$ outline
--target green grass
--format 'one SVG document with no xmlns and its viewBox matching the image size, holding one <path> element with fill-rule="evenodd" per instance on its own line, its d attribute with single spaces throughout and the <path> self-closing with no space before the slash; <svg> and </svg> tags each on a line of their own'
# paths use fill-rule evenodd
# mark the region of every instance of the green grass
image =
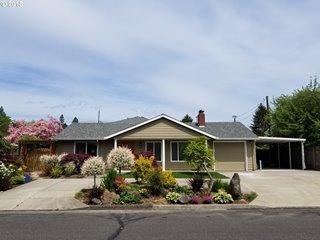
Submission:
<svg viewBox="0 0 320 240">
<path fill-rule="evenodd" d="M 172 172 L 174 177 L 179 179 L 180 178 L 191 178 L 195 175 L 194 174 L 193 172 Z M 216 172 L 211 172 L 211 175 L 216 179 L 227 179 L 229 178 L 220 173 Z M 133 178 L 133 177 L 129 171 L 128 173 L 124 173 L 121 175 L 125 178 Z M 205 178 L 209 178 L 208 174 L 206 173 L 202 173 L 202 176 Z"/>
</svg>

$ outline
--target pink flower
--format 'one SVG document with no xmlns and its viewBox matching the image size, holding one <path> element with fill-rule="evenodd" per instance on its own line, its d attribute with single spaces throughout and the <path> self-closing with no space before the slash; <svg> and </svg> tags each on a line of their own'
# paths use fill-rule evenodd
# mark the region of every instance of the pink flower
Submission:
<svg viewBox="0 0 320 240">
<path fill-rule="evenodd" d="M 43 140 L 47 140 L 51 139 L 61 132 L 63 128 L 59 120 L 54 118 L 50 116 L 48 116 L 48 120 L 42 119 L 39 120 L 34 122 L 27 122 L 24 120 L 18 120 L 11 124 L 8 131 L 9 135 L 5 137 L 6 140 L 12 143 L 17 143 L 20 139 L 24 135 L 37 137 Z"/>
</svg>

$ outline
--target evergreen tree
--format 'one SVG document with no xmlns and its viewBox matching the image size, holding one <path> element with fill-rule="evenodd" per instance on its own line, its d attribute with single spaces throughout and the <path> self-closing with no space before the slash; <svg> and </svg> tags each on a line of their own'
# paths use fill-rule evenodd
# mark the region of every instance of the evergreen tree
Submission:
<svg viewBox="0 0 320 240">
<path fill-rule="evenodd" d="M 8 134 L 7 133 L 9 126 L 11 122 L 11 120 L 9 116 L 7 116 L 2 106 L 0 108 L 0 137 L 3 137 Z"/>
<path fill-rule="evenodd" d="M 74 117 L 73 121 L 71 122 L 74 123 L 78 123 L 79 121 L 77 117 Z"/>
<path fill-rule="evenodd" d="M 253 118 L 253 122 L 251 126 L 250 126 L 252 130 L 256 135 L 260 136 L 264 136 L 266 135 L 268 131 L 270 126 L 269 121 L 269 115 L 268 117 L 269 112 L 267 108 L 262 104 L 260 104 L 256 110 L 254 115 Z"/>
<path fill-rule="evenodd" d="M 65 122 L 64 116 L 62 113 L 59 118 L 60 122 L 62 125 L 62 126 L 64 130 L 67 126 L 67 124 Z"/>
<path fill-rule="evenodd" d="M 191 116 L 187 114 L 186 114 L 181 121 L 184 123 L 191 123 L 193 120 Z"/>
</svg>

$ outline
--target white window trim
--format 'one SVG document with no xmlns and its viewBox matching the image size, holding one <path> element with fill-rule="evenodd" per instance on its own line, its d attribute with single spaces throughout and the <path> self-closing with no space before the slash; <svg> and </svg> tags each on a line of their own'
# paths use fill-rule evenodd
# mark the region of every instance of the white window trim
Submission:
<svg viewBox="0 0 320 240">
<path fill-rule="evenodd" d="M 153 143 L 153 148 L 152 152 L 153 150 L 153 155 L 155 152 L 155 144 L 154 143 L 160 143 L 161 145 L 161 160 L 157 160 L 157 162 L 162 162 L 163 157 L 162 154 L 162 141 L 145 141 L 145 151 L 149 151 L 147 149 L 147 144 L 149 143 Z"/>
<path fill-rule="evenodd" d="M 85 143 L 86 145 L 85 150 L 85 154 L 88 154 L 88 141 L 74 141 L 74 154 L 76 154 L 76 144 L 79 143 Z M 96 143 L 96 148 L 97 156 L 99 156 L 99 152 L 98 151 L 100 150 L 98 144 L 99 146 L 99 142 Z"/>
<path fill-rule="evenodd" d="M 184 160 L 180 160 L 179 151 L 179 143 L 181 142 L 188 143 L 188 141 L 171 141 L 170 144 L 170 161 L 173 162 L 187 162 Z M 177 154 L 178 160 L 173 160 L 172 157 L 172 143 L 177 143 Z"/>
</svg>

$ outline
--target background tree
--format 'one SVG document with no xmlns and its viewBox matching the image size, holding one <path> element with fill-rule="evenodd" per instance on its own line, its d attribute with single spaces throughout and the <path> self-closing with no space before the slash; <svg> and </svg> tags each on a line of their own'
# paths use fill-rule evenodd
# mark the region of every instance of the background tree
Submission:
<svg viewBox="0 0 320 240">
<path fill-rule="evenodd" d="M 193 122 L 193 120 L 191 116 L 187 114 L 186 114 L 181 121 L 184 123 L 189 123 Z"/>
<path fill-rule="evenodd" d="M 59 118 L 60 122 L 62 125 L 62 126 L 64 130 L 67 126 L 66 122 L 65 124 L 65 119 L 63 114 L 61 114 Z"/>
<path fill-rule="evenodd" d="M 72 123 L 78 123 L 79 121 L 77 117 L 74 117 L 73 121 L 72 119 Z"/>
<path fill-rule="evenodd" d="M 256 110 L 254 115 L 253 118 L 253 122 L 250 127 L 253 132 L 257 135 L 259 136 L 263 136 L 267 135 L 270 126 L 269 119 L 269 112 L 267 108 L 261 103 L 260 104 Z"/>
<path fill-rule="evenodd" d="M 303 138 L 307 138 L 307 145 L 318 146 L 320 145 L 320 85 L 315 77 L 307 86 L 295 91 L 289 95 L 282 95 L 274 100 L 274 110 L 271 111 L 271 134 L 275 136 Z"/>
<path fill-rule="evenodd" d="M 3 136 L 7 135 L 8 129 L 11 122 L 11 120 L 9 116 L 7 116 L 2 106 L 0 108 L 0 137 L 5 137 Z"/>
</svg>

